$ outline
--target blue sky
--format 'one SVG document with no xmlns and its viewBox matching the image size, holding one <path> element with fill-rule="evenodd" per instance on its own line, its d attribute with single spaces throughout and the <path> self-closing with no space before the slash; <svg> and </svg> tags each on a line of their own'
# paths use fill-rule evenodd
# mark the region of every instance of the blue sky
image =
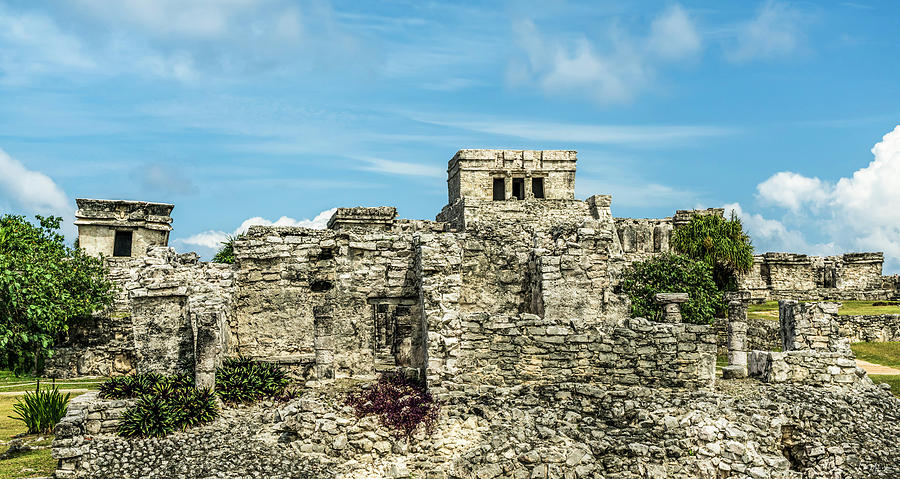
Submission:
<svg viewBox="0 0 900 479">
<path fill-rule="evenodd" d="M 460 148 L 575 149 L 579 151 L 578 197 L 612 193 L 615 216 L 665 217 L 680 208 L 726 206 L 739 212 L 759 249 L 824 254 L 864 250 L 885 250 L 888 271 L 900 271 L 900 135 L 900 120 L 900 3 L 892 1 L 822 2 L 426 2 L 302 2 L 275 0 L 78 0 L 41 2 L 0 0 L 0 211 L 23 214 L 54 213 L 72 219 L 75 197 L 122 198 L 175 203 L 173 246 L 209 255 L 218 239 L 250 223 L 269 222 L 318 226 L 334 206 L 395 205 L 403 217 L 432 218 L 446 202 L 445 170 L 448 159 Z"/>
</svg>

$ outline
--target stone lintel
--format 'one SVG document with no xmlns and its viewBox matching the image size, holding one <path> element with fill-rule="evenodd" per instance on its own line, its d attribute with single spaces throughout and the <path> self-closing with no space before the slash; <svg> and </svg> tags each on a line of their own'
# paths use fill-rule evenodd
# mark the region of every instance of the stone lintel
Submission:
<svg viewBox="0 0 900 479">
<path fill-rule="evenodd" d="M 686 302 L 689 300 L 689 293 L 657 293 L 654 298 L 655 302 L 658 304 L 678 304 Z"/>
</svg>

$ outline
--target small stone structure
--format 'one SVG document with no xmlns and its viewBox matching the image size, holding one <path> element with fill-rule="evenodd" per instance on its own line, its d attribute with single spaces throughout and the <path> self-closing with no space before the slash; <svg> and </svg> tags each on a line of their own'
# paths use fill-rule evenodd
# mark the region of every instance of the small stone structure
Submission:
<svg viewBox="0 0 900 479">
<path fill-rule="evenodd" d="M 682 321 L 681 304 L 686 302 L 690 299 L 688 293 L 657 293 L 654 297 L 654 302 L 662 307 L 662 321 L 670 323 L 679 323 Z"/>
<path fill-rule="evenodd" d="M 748 371 L 748 357 L 749 351 L 747 341 L 748 326 L 747 321 L 747 311 L 750 293 L 745 291 L 725 292 L 725 298 L 728 310 L 727 327 L 728 361 L 729 365 L 723 369 L 723 375 L 726 379 L 747 377 Z"/>
<path fill-rule="evenodd" d="M 848 340 L 840 335 L 838 323 L 836 319 L 839 303 L 803 303 L 791 300 L 781 300 L 779 304 L 781 334 L 784 352 L 752 351 L 750 361 L 750 374 L 768 382 L 778 383 L 787 382 L 819 386 L 826 385 L 849 386 L 864 378 L 869 381 L 862 369 L 857 368 Z"/>
<path fill-rule="evenodd" d="M 145 255 L 148 247 L 155 246 L 166 246 L 168 242 L 172 219 L 170 215 L 175 205 L 137 201 L 89 199 L 76 199 L 77 207 L 75 224 L 78 229 L 78 245 L 89 255 L 117 258 L 137 258 Z"/>
</svg>

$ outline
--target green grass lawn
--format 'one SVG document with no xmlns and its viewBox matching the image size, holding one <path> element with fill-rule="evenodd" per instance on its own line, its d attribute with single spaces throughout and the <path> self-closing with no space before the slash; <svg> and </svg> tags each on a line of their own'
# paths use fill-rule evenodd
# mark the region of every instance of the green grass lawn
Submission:
<svg viewBox="0 0 900 479">
<path fill-rule="evenodd" d="M 51 476 L 56 468 L 57 461 L 51 457 L 50 449 L 31 450 L 0 461 L 0 479 L 14 479 Z M 26 431 L 23 423 L 9 417 L 13 414 L 13 407 L 20 395 L 0 395 L 0 452 L 4 452 L 7 448 L 7 443 L 14 437 Z M 42 378 L 26 375 L 17 376 L 9 371 L 0 370 L 0 393 L 31 391 L 35 390 L 39 379 L 41 389 L 53 388 L 54 380 Z M 56 385 L 61 389 L 83 389 L 96 390 L 105 378 L 80 378 L 54 381 Z M 53 438 L 50 434 L 34 444 L 39 446 L 50 445 Z M 25 437 L 26 442 L 31 442 L 39 437 L 34 435 Z M 79 395 L 75 392 L 72 397 Z"/>
<path fill-rule="evenodd" d="M 856 358 L 873 363 L 900 369 L 900 342 L 884 342 L 880 343 L 870 342 L 851 343 L 851 348 L 855 354 Z"/>
<path fill-rule="evenodd" d="M 851 344 L 851 348 L 855 354 L 856 358 L 873 363 L 900 369 L 900 342 L 885 342 L 881 343 L 865 342 Z M 896 396 L 900 397 L 900 375 L 870 375 L 870 378 L 876 383 L 886 383 L 890 385 L 892 393 Z"/>
<path fill-rule="evenodd" d="M 894 305 L 874 306 L 872 301 L 841 301 L 842 305 L 839 311 L 839 315 L 869 315 L 892 314 L 900 314 L 900 305 Z M 767 319 L 778 320 L 778 301 L 769 301 L 761 304 L 751 304 L 748 308 L 748 318 L 755 319 Z"/>
<path fill-rule="evenodd" d="M 13 479 L 50 476 L 56 468 L 57 461 L 52 458 L 50 449 L 31 450 L 0 461 L 0 479 Z M 8 417 L 13 414 L 13 406 L 16 402 L 18 396 L 0 396 L 0 445 L 0 451 L 5 451 L 7 442 L 13 437 L 26 432 L 23 423 Z M 43 440 L 35 445 L 50 445 L 53 436 L 44 436 Z M 35 439 L 39 436 L 30 436 L 26 439 Z"/>
<path fill-rule="evenodd" d="M 0 371 L 0 392 L 11 392 L 34 391 L 37 385 L 39 379 L 41 389 L 50 389 L 55 384 L 61 389 L 86 389 L 93 390 L 97 389 L 104 380 L 103 378 L 84 378 L 60 380 L 55 380 L 44 378 L 38 378 L 28 375 L 16 376 L 9 371 Z"/>
</svg>

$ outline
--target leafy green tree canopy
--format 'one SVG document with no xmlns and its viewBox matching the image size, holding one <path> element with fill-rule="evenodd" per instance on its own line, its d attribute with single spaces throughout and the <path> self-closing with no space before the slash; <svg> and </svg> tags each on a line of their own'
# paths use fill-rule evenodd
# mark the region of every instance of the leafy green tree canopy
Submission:
<svg viewBox="0 0 900 479">
<path fill-rule="evenodd" d="M 718 215 L 695 215 L 688 224 L 679 227 L 673 232 L 670 243 L 676 252 L 692 259 L 704 262 L 712 268 L 714 280 L 721 291 L 735 290 L 737 286 L 737 274 L 749 272 L 753 264 L 753 247 L 749 235 L 744 232 L 740 219 L 732 212 L 730 220 Z"/>
<path fill-rule="evenodd" d="M 662 306 L 654 303 L 654 296 L 658 293 L 676 293 L 687 292 L 690 296 L 689 301 L 681 305 L 683 321 L 696 324 L 709 324 L 713 321 L 717 306 L 721 301 L 721 295 L 712 277 L 712 269 L 708 264 L 678 255 L 664 254 L 645 261 L 634 263 L 625 270 L 620 286 L 623 292 L 627 294 L 631 300 L 632 316 L 658 320 L 662 313 Z"/>
<path fill-rule="evenodd" d="M 108 280 L 108 271 L 101 260 L 85 254 L 80 249 L 68 247 L 59 231 L 62 218 L 36 216 L 38 225 L 32 224 L 22 216 L 6 215 L 0 217 L 0 365 L 21 373 L 31 367 L 37 368 L 43 358 L 50 354 L 55 339 L 67 330 L 71 320 L 87 316 L 111 305 L 114 285 Z"/>
</svg>

